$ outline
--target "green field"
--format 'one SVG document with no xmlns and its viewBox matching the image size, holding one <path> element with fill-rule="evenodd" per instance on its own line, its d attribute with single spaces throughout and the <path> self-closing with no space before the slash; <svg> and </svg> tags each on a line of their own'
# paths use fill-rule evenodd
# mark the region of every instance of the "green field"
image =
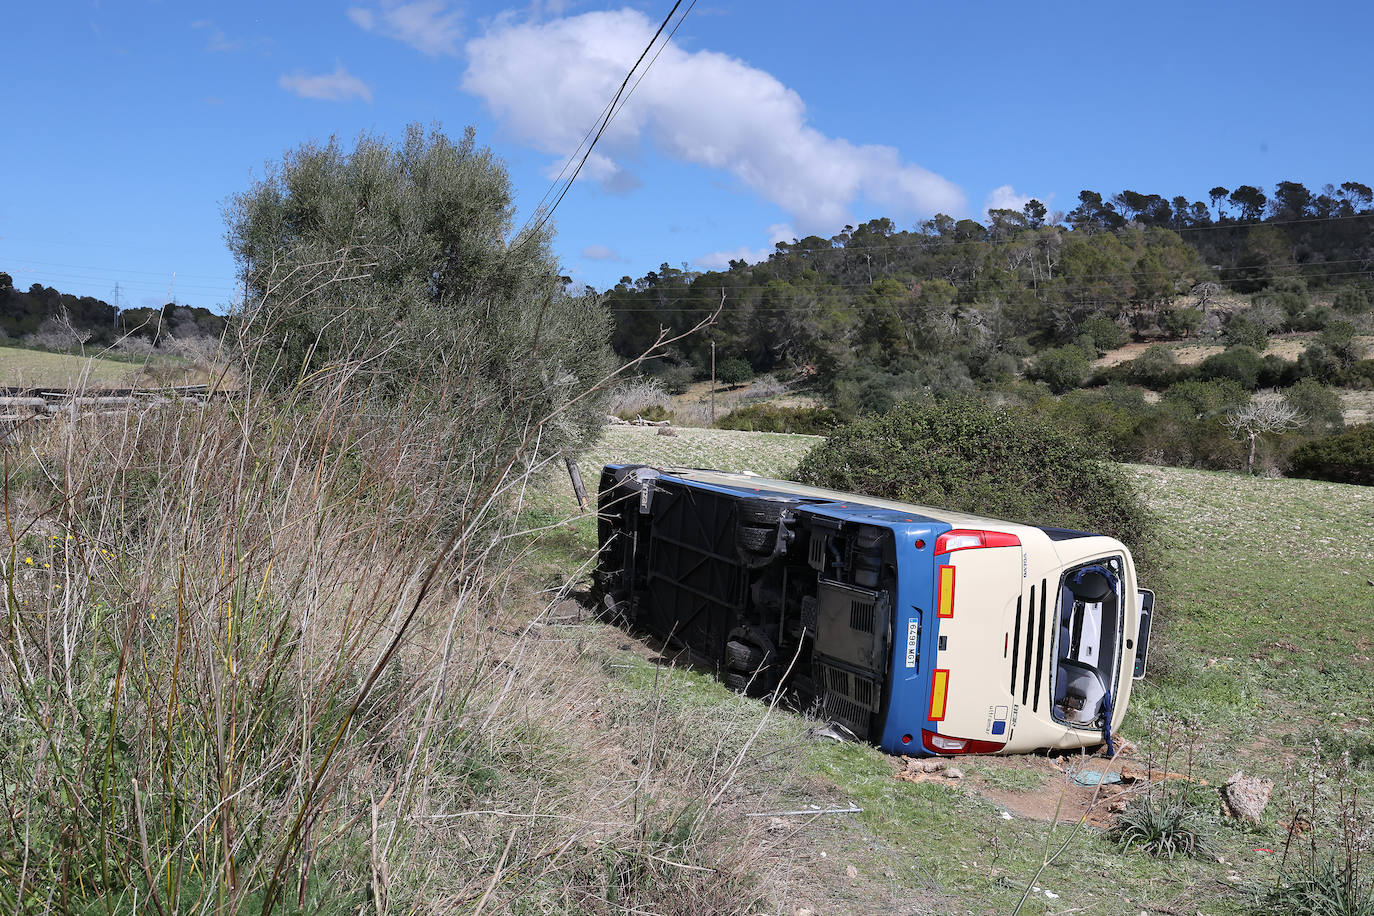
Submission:
<svg viewBox="0 0 1374 916">
<path fill-rule="evenodd" d="M 1164 765 L 1193 779 L 1177 781 L 1209 820 L 1217 860 L 1156 860 L 1138 852 L 1122 853 L 1091 825 L 1074 834 L 1065 852 L 1039 875 L 1021 913 L 1244 913 L 1254 903 L 1253 891 L 1274 883 L 1292 813 L 1316 800 L 1317 837 L 1329 838 L 1328 799 L 1340 787 L 1374 790 L 1374 626 L 1374 489 L 1136 465 L 1130 469 L 1165 525 L 1165 568 L 1151 581 L 1160 602 L 1148 677 L 1137 690 L 1124 729 L 1135 765 Z M 901 762 L 867 747 L 809 740 L 805 718 L 778 710 L 761 731 L 743 791 L 801 806 L 858 805 L 863 812 L 786 821 L 789 881 L 774 896 L 787 913 L 808 905 L 820 912 L 1011 913 L 1050 849 L 1069 839 L 1078 815 L 1068 777 L 1083 762 L 1076 760 L 966 758 L 964 780 L 898 781 Z M 783 435 L 683 429 L 673 438 L 644 429 L 611 428 L 581 464 L 582 475 L 594 490 L 600 463 L 619 460 L 785 474 L 818 439 Z M 744 729 L 766 716 L 762 704 L 733 699 L 705 673 L 677 672 L 668 687 L 648 673 L 657 668 L 647 648 L 637 642 L 611 653 L 616 688 L 656 690 L 670 703 L 701 711 L 723 703 Z M 570 520 L 541 546 L 535 561 L 569 574 L 584 567 L 595 541 L 591 519 L 575 515 L 566 476 L 554 475 L 534 497 L 530 517 L 546 525 L 569 513 Z M 1245 828 L 1220 816 L 1215 788 L 1237 769 L 1276 781 L 1264 824 Z"/>
<path fill-rule="evenodd" d="M 152 382 L 164 384 L 197 384 L 206 382 L 205 373 L 195 369 L 180 358 L 159 355 L 150 360 L 61 354 L 13 347 L 0 347 L 0 387 L 23 388 L 55 387 L 66 388 L 88 387 L 101 388 L 131 387 Z M 156 380 L 147 373 L 149 365 L 156 372 Z"/>
<path fill-rule="evenodd" d="M 82 385 L 100 387 L 121 387 L 129 384 L 139 371 L 139 365 L 110 359 L 90 358 L 9 347 L 0 347 L 0 387 L 77 387 Z"/>
</svg>

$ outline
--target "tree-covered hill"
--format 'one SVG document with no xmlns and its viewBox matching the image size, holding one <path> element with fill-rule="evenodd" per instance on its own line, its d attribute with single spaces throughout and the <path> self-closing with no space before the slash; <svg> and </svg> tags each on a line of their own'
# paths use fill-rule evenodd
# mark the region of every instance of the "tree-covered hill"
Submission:
<svg viewBox="0 0 1374 916">
<path fill-rule="evenodd" d="M 169 303 L 162 306 L 121 309 L 103 300 L 88 296 L 78 297 L 35 282 L 26 292 L 14 289 L 11 275 L 0 270 L 0 335 L 51 349 L 62 350 L 84 343 L 98 346 L 109 345 L 122 338 L 142 340 L 149 343 L 162 340 L 216 338 L 224 331 L 225 319 L 205 308 Z"/>
<path fill-rule="evenodd" d="M 692 336 L 656 368 L 672 384 L 707 373 L 714 342 L 716 362 L 737 371 L 804 370 L 843 407 L 860 408 L 873 392 L 970 387 L 975 381 L 1010 377 L 1024 355 L 1086 339 L 1101 350 L 1127 338 L 1178 338 L 1221 327 L 1215 309 L 1220 296 L 1261 294 L 1297 329 L 1317 299 L 1353 313 L 1367 309 L 1374 294 L 1374 191 L 1353 181 L 1315 193 L 1294 182 L 1281 182 L 1270 196 L 1251 186 L 1212 189 L 1210 203 L 1125 191 L 1110 197 L 1084 190 L 1070 213 L 1052 215 L 1035 199 L 1020 210 L 991 210 L 985 223 L 939 215 L 907 231 L 885 218 L 845 227 L 830 239 L 813 236 L 784 243 L 757 265 L 734 260 L 725 271 L 696 272 L 664 266 L 636 280 L 626 277 L 605 295 L 616 322 L 614 346 L 626 358 L 647 349 L 663 327 L 680 333 L 721 309 L 710 333 Z"/>
</svg>

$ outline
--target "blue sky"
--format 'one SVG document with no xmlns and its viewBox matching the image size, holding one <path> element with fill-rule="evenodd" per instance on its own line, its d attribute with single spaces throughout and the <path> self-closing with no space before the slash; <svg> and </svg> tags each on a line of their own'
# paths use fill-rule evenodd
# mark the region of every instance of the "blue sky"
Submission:
<svg viewBox="0 0 1374 916">
<path fill-rule="evenodd" d="M 888 215 L 905 229 L 938 210 L 977 218 L 985 208 L 1037 197 L 1054 209 L 1070 209 L 1082 187 L 1111 194 L 1124 188 L 1205 200 L 1212 185 L 1374 181 L 1374 121 L 1367 112 L 1374 74 L 1369 47 L 1374 4 L 1273 2 L 1116 4 L 727 2 L 701 0 L 608 132 L 556 215 L 559 255 L 572 277 L 601 288 L 667 263 L 703 268 L 763 255 L 776 239 L 838 232 L 843 224 Z M 398 138 L 407 122 L 440 123 L 455 136 L 468 124 L 509 166 L 522 222 L 610 96 L 671 3 L 534 0 L 524 5 L 448 0 L 198 4 L 104 1 L 10 5 L 0 61 L 0 265 L 22 289 L 35 282 L 108 300 L 118 282 L 125 306 L 176 300 L 218 309 L 234 299 L 234 265 L 223 242 L 222 204 L 302 141 L 370 131 Z"/>
</svg>

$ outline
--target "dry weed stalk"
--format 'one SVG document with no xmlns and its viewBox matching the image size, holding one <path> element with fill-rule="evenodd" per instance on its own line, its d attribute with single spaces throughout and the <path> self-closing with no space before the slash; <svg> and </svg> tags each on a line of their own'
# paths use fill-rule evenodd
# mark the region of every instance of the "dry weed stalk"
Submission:
<svg viewBox="0 0 1374 916">
<path fill-rule="evenodd" d="M 717 868 L 706 822 L 671 781 L 708 789 L 728 784 L 740 761 L 724 747 L 703 780 L 650 728 L 650 779 L 607 780 L 598 739 L 553 746 L 561 718 L 573 733 L 596 699 L 538 639 L 541 620 L 501 601 L 529 596 L 510 580 L 530 542 L 515 532 L 520 494 L 551 458 L 540 446 L 557 413 L 522 412 L 509 393 L 474 383 L 473 353 L 455 355 L 443 389 L 381 394 L 369 367 L 383 341 L 275 393 L 250 376 L 241 398 L 106 416 L 72 417 L 31 430 L 3 454 L 5 616 L 0 625 L 0 831 L 0 900 L 10 911 L 191 913 L 413 907 L 495 907 L 527 894 L 595 911 L 618 911 L 669 886 L 691 888 L 682 905 L 721 908 L 745 900 L 743 868 Z M 643 722 L 624 722 L 615 732 L 625 742 L 643 738 Z M 679 800 L 663 807 L 647 802 L 649 791 Z"/>
</svg>

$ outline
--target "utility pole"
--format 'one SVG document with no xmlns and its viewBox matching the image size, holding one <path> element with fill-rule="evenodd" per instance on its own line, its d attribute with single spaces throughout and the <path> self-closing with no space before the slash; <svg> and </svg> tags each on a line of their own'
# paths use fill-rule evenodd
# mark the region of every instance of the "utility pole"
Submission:
<svg viewBox="0 0 1374 916">
<path fill-rule="evenodd" d="M 710 421 L 713 428 L 716 420 L 715 407 L 715 394 L 716 384 L 714 327 L 715 321 L 719 316 L 725 304 L 726 294 L 725 287 L 721 287 L 721 302 L 711 320 L 711 372 Z"/>
<path fill-rule="evenodd" d="M 714 332 L 712 332 L 711 347 L 711 376 L 710 399 L 710 415 L 711 425 L 714 427 L 716 419 L 715 408 L 715 394 L 716 384 L 715 361 L 715 349 Z"/>
<path fill-rule="evenodd" d="M 120 306 L 121 291 L 120 284 L 117 280 L 112 293 L 114 309 L 114 314 L 112 318 L 112 328 L 117 329 Z"/>
</svg>

